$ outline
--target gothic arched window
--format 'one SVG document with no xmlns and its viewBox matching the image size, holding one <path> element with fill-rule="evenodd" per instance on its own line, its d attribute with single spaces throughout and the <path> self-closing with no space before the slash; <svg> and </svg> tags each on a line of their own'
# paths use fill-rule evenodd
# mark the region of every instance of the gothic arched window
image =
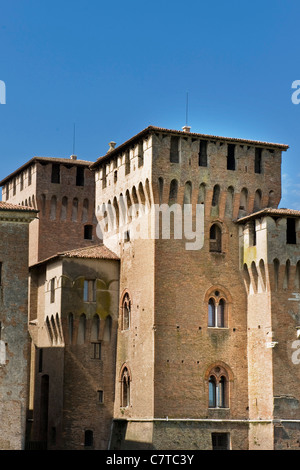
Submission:
<svg viewBox="0 0 300 470">
<path fill-rule="evenodd" d="M 229 383 L 228 376 L 227 372 L 224 367 L 219 366 L 215 366 L 209 373 L 208 387 L 209 393 L 209 408 L 228 408 L 229 406 L 228 402 L 229 392 L 228 387 L 229 389 Z"/>
</svg>

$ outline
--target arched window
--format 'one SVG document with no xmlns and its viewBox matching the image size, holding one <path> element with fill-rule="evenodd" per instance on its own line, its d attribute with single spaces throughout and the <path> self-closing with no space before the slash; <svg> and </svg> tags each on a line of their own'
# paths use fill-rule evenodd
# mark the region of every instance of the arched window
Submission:
<svg viewBox="0 0 300 470">
<path fill-rule="evenodd" d="M 78 213 L 78 199 L 76 198 L 73 199 L 72 214 L 72 221 L 76 222 L 77 221 Z"/>
<path fill-rule="evenodd" d="M 185 183 L 184 194 L 184 204 L 191 204 L 192 202 L 192 183 L 189 181 Z"/>
<path fill-rule="evenodd" d="M 229 188 L 228 186 L 226 202 L 225 211 L 226 216 L 231 217 L 232 217 L 233 213 L 233 207 L 234 193 L 234 189 L 231 185 Z"/>
<path fill-rule="evenodd" d="M 226 302 L 223 295 L 220 291 L 216 290 L 211 295 L 208 302 L 208 327 L 224 328 L 227 322 L 226 319 Z"/>
<path fill-rule="evenodd" d="M 83 223 L 87 223 L 88 221 L 89 203 L 89 201 L 88 199 L 84 199 L 83 203 L 82 216 L 82 221 Z"/>
<path fill-rule="evenodd" d="M 129 371 L 127 367 L 124 367 L 122 371 L 121 378 L 121 399 L 120 403 L 122 408 L 128 407 L 130 404 L 130 391 L 131 377 Z"/>
<path fill-rule="evenodd" d="M 172 180 L 170 184 L 169 200 L 169 204 L 173 204 L 177 203 L 178 184 L 178 181 L 176 180 Z"/>
<path fill-rule="evenodd" d="M 92 321 L 91 332 L 91 341 L 98 341 L 99 339 L 100 323 L 100 319 L 97 313 L 93 317 Z"/>
<path fill-rule="evenodd" d="M 228 391 L 228 385 L 229 381 L 227 372 L 224 367 L 219 366 L 215 366 L 209 373 L 209 382 L 208 386 L 209 390 L 209 408 L 229 408 L 228 401 L 229 394 Z"/>
<path fill-rule="evenodd" d="M 67 209 L 68 203 L 68 199 L 67 197 L 63 197 L 62 201 L 61 214 L 61 220 L 66 220 L 67 216 Z"/>
<path fill-rule="evenodd" d="M 51 201 L 50 218 L 51 220 L 55 220 L 56 218 L 57 203 L 57 199 L 56 196 L 52 196 Z"/>
<path fill-rule="evenodd" d="M 131 300 L 129 294 L 126 292 L 123 298 L 121 306 L 122 311 L 121 312 L 121 316 L 122 322 L 121 326 L 122 330 L 128 330 L 130 327 L 131 307 Z"/>
<path fill-rule="evenodd" d="M 212 206 L 214 207 L 218 206 L 219 202 L 220 192 L 220 187 L 219 185 L 215 185 L 213 191 Z"/>
<path fill-rule="evenodd" d="M 83 344 L 85 343 L 86 331 L 86 318 L 85 314 L 82 314 L 80 317 L 79 321 L 78 334 L 77 340 L 77 344 Z"/>
<path fill-rule="evenodd" d="M 258 189 L 255 193 L 254 206 L 253 210 L 255 211 L 253 212 L 259 211 L 261 208 L 261 203 L 262 195 L 261 190 Z"/>
<path fill-rule="evenodd" d="M 72 313 L 69 313 L 68 318 L 68 328 L 69 344 L 71 345 L 73 342 L 73 338 L 74 322 L 74 318 Z"/>
<path fill-rule="evenodd" d="M 159 200 L 159 204 L 162 204 L 163 200 L 163 193 L 164 181 L 162 177 L 159 177 L 158 180 L 158 186 Z"/>
<path fill-rule="evenodd" d="M 222 250 L 222 234 L 221 229 L 218 224 L 213 224 L 210 229 L 210 239 L 209 237 L 210 246 L 209 251 L 212 252 L 221 252 Z"/>
<path fill-rule="evenodd" d="M 110 315 L 108 315 L 105 320 L 104 330 L 104 334 L 103 337 L 104 341 L 109 341 L 111 340 L 112 326 L 112 319 Z"/>
<path fill-rule="evenodd" d="M 197 203 L 199 204 L 203 204 L 205 203 L 206 191 L 206 187 L 205 183 L 201 183 L 199 187 L 198 198 Z"/>
</svg>

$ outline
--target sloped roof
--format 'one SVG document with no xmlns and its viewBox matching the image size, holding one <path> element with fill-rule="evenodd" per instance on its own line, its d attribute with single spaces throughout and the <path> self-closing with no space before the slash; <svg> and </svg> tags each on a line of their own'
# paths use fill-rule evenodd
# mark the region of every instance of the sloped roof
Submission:
<svg viewBox="0 0 300 470">
<path fill-rule="evenodd" d="M 282 217 L 300 217 L 300 211 L 298 210 L 289 209 L 283 208 L 266 208 L 261 210 L 240 218 L 235 221 L 238 223 L 244 223 L 251 219 L 256 218 L 257 218 L 269 215 L 269 216 Z"/>
<path fill-rule="evenodd" d="M 67 251 L 58 253 L 54 255 L 31 266 L 32 267 L 40 265 L 56 259 L 62 258 L 66 258 L 95 259 L 119 260 L 119 257 L 115 253 L 110 250 L 103 244 L 98 244 L 100 245 L 95 245 L 91 246 Z"/>
<path fill-rule="evenodd" d="M 2 201 L 0 201 L 0 210 L 9 211 L 14 211 L 37 212 L 35 213 L 39 212 L 38 210 L 31 207 L 18 205 L 9 203 Z"/>
</svg>

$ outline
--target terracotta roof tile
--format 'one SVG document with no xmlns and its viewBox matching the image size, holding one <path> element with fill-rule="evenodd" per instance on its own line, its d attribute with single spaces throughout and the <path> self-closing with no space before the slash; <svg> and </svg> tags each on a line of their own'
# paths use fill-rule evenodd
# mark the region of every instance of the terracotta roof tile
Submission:
<svg viewBox="0 0 300 470">
<path fill-rule="evenodd" d="M 0 201 L 0 210 L 11 211 L 21 211 L 34 212 L 38 212 L 38 210 L 31 207 L 18 205 Z"/>
<path fill-rule="evenodd" d="M 115 253 L 110 250 L 103 244 L 88 247 L 80 248 L 64 252 L 60 252 L 29 267 L 32 267 L 40 265 L 59 258 L 69 258 L 92 259 L 102 259 L 115 260 L 119 260 L 119 257 Z"/>
<path fill-rule="evenodd" d="M 243 223 L 251 219 L 260 217 L 268 215 L 272 216 L 285 217 L 291 216 L 296 217 L 300 217 L 300 211 L 298 210 L 289 209 L 283 208 L 266 208 L 261 210 L 240 218 L 236 220 L 236 222 L 241 223 Z"/>
</svg>

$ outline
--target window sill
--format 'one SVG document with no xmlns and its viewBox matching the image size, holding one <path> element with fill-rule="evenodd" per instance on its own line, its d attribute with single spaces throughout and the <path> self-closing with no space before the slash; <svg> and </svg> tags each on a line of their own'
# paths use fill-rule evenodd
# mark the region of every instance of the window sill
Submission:
<svg viewBox="0 0 300 470">
<path fill-rule="evenodd" d="M 214 331 L 216 330 L 220 330 L 224 331 L 225 330 L 229 330 L 229 327 L 218 327 L 208 326 L 208 328 L 207 326 L 208 330 L 214 330 Z"/>
</svg>

